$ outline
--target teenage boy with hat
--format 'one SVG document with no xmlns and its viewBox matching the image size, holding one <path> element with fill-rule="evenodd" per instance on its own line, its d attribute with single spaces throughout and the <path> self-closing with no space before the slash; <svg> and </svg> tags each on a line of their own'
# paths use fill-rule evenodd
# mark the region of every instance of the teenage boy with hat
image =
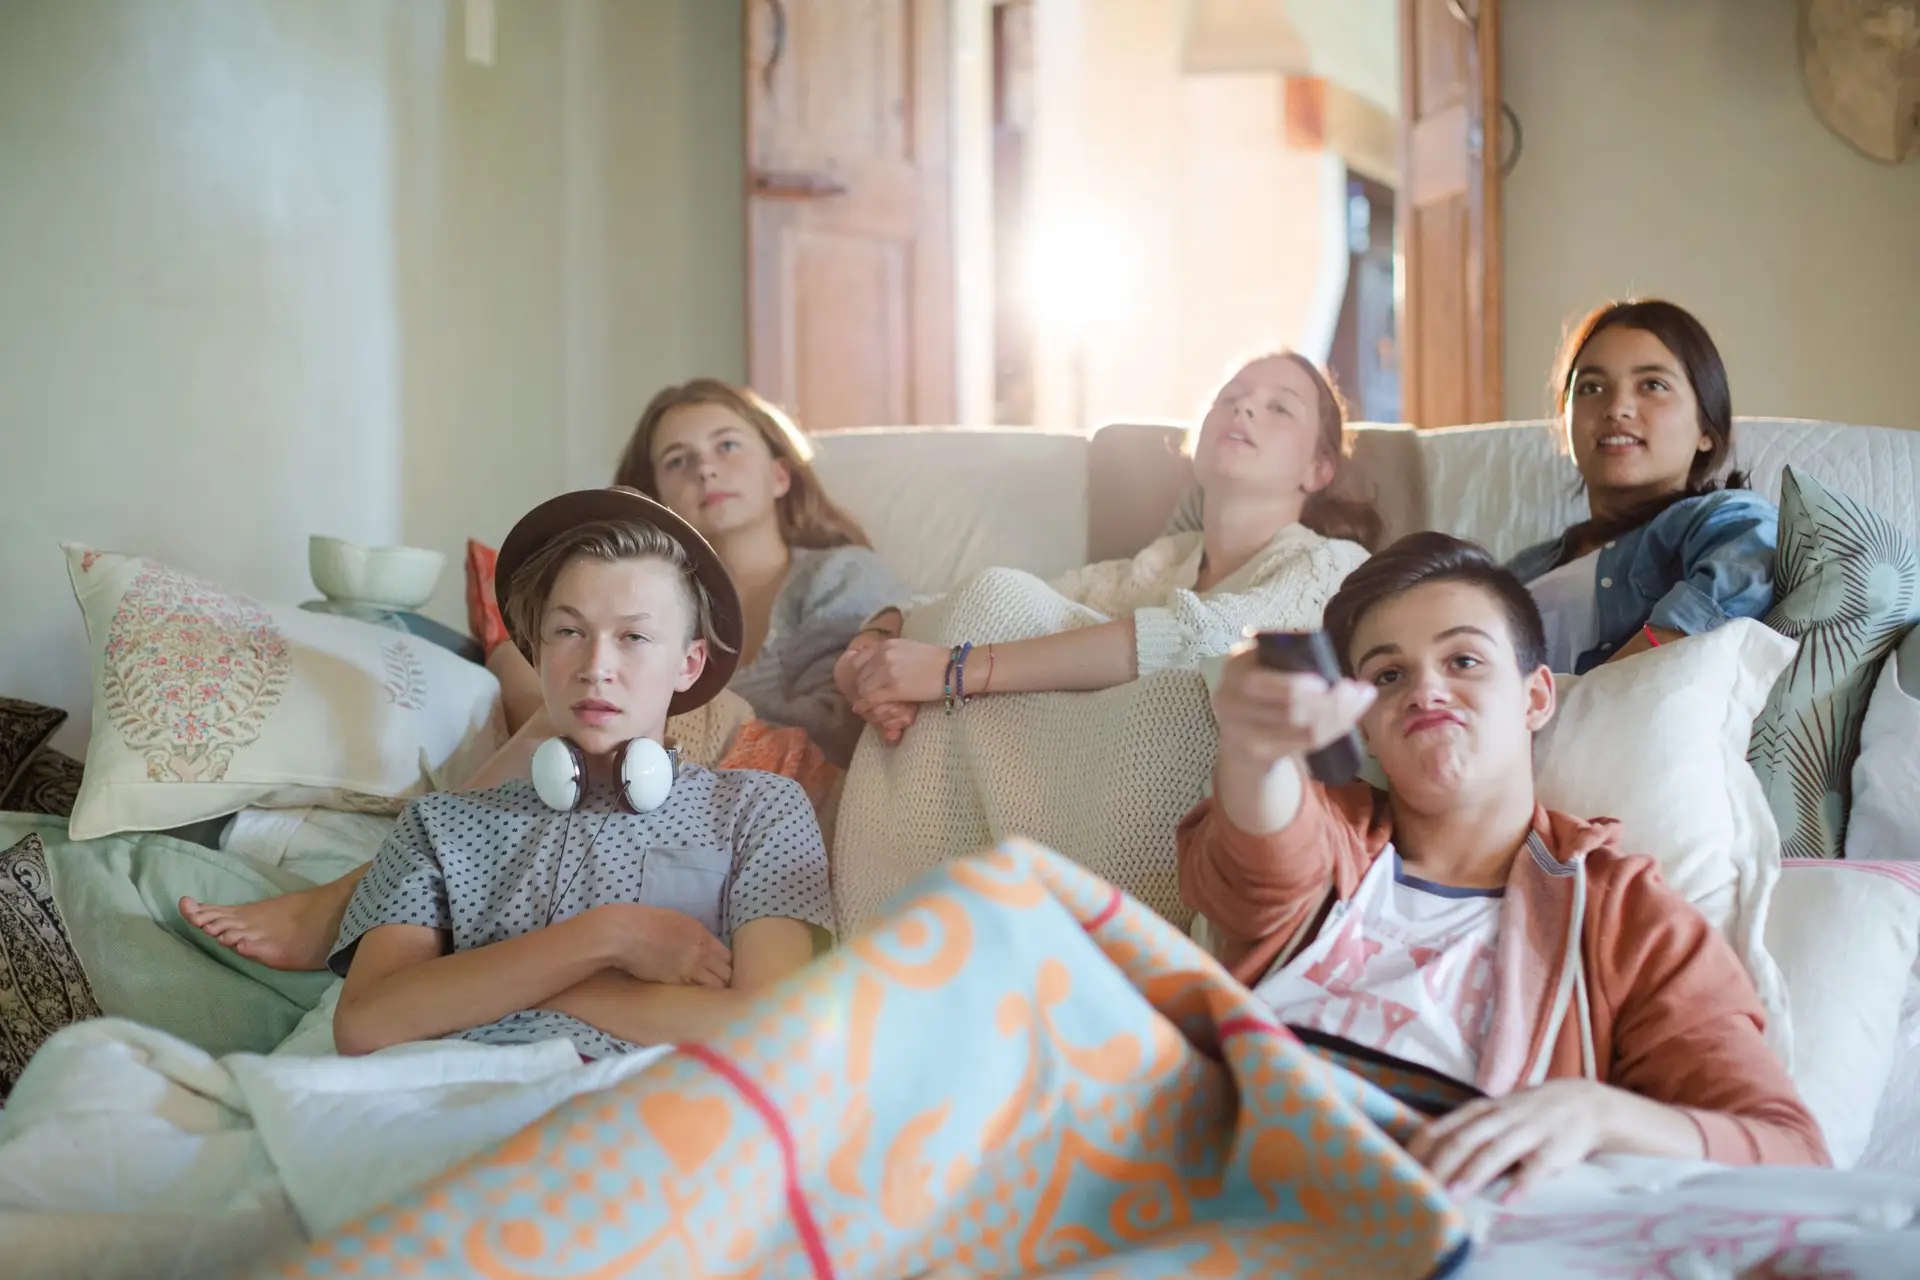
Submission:
<svg viewBox="0 0 1920 1280">
<path fill-rule="evenodd" d="M 661 743 L 667 717 L 702 706 L 726 686 L 741 647 L 741 611 L 736 590 L 710 545 L 672 511 L 629 488 L 563 494 L 526 514 L 502 545 L 497 568 L 509 635 L 539 672 L 545 707 L 562 736 L 540 746 L 532 776 L 487 791 L 437 793 L 410 802 L 351 900 L 328 966 L 346 977 L 333 1024 L 340 1053 L 361 1054 L 406 1041 L 448 1037 L 496 1044 L 568 1037 L 585 1059 L 701 1036 L 757 992 L 805 965 L 814 953 L 814 931 L 834 928 L 826 855 L 812 807 L 798 783 L 769 773 L 708 770 L 674 760 Z"/>
</svg>

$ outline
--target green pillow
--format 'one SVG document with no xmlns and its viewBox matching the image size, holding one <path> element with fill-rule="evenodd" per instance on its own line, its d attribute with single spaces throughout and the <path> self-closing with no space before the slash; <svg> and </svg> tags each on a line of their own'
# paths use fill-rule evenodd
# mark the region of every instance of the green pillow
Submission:
<svg viewBox="0 0 1920 1280">
<path fill-rule="evenodd" d="M 1781 834 L 1783 857 L 1842 857 L 1853 766 L 1858 753 L 1861 724 L 1883 661 L 1920 614 L 1920 557 L 1911 538 L 1898 526 L 1858 502 L 1789 466 L 1783 476 L 1775 570 L 1776 602 L 1765 623 L 1801 643 L 1794 660 L 1773 687 L 1750 741 L 1749 759 L 1764 788 Z"/>
<path fill-rule="evenodd" d="M 40 836 L 52 899 L 101 1012 L 164 1030 L 216 1056 L 234 1052 L 268 1053 L 293 1030 L 331 982 L 329 973 L 282 973 L 243 959 L 185 923 L 176 911 L 179 896 L 224 903 L 250 901 L 307 886 L 308 882 L 274 868 L 157 833 L 133 833 L 87 841 L 70 840 L 64 818 L 0 815 L 0 849 L 10 848 L 29 833 Z"/>
</svg>

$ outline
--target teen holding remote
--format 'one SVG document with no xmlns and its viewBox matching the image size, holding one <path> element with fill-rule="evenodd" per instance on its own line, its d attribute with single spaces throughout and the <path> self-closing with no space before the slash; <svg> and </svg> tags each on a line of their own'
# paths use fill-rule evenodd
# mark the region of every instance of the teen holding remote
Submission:
<svg viewBox="0 0 1920 1280">
<path fill-rule="evenodd" d="M 1212 794 L 1183 821 L 1178 838 L 1182 896 L 1216 931 L 1222 960 L 1295 1029 L 1461 1081 L 1487 1095 L 1433 1122 L 1410 1150 L 1462 1195 L 1514 1171 L 1518 1187 L 1602 1151 L 1750 1163 L 1826 1164 L 1822 1137 L 1765 1040 L 1760 1002 L 1735 954 L 1698 913 L 1664 885 L 1652 861 L 1617 849 L 1615 824 L 1548 812 L 1535 802 L 1531 741 L 1556 708 L 1539 613 L 1521 582 L 1472 544 L 1431 532 L 1403 539 L 1353 572 L 1326 608 L 1326 631 L 1348 679 L 1263 669 L 1252 651 L 1230 660 L 1213 703 L 1221 732 Z M 1389 783 L 1384 792 L 1360 782 L 1331 787 L 1309 780 L 1302 760 L 1357 728 Z"/>
</svg>

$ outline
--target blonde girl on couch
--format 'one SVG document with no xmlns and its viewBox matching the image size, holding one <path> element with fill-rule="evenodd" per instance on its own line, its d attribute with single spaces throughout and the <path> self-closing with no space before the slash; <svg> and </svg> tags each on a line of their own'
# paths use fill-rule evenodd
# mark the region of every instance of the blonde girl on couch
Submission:
<svg viewBox="0 0 1920 1280">
<path fill-rule="evenodd" d="M 1254 359 L 1221 387 L 1194 440 L 1194 469 L 1205 498 L 1200 529 L 1160 538 L 1132 559 L 1091 565 L 1050 582 L 1010 569 L 987 569 L 938 600 L 880 612 L 839 658 L 838 684 L 854 710 L 874 727 L 860 741 L 844 785 L 833 847 L 834 888 L 844 930 L 856 930 L 926 868 L 1005 836 L 1029 836 L 1070 856 L 1170 917 L 1181 917 L 1172 841 L 1178 820 L 1201 796 L 1215 741 L 1203 670 L 1225 656 L 1250 628 L 1311 629 L 1346 574 L 1363 561 L 1382 524 L 1345 476 L 1344 406 L 1323 374 L 1299 354 L 1281 353 Z"/>
<path fill-rule="evenodd" d="M 800 780 L 828 824 L 841 773 L 863 726 L 834 683 L 835 661 L 869 615 L 905 592 L 872 549 L 858 522 L 828 496 L 811 465 L 812 447 L 790 417 L 749 389 L 704 378 L 661 390 L 646 407 L 618 464 L 614 483 L 656 498 L 686 520 L 714 547 L 742 597 L 745 631 L 738 667 L 724 694 L 698 712 L 668 722 L 693 762 L 709 767 L 765 769 Z M 247 958 L 279 969 L 321 968 L 364 866 L 331 883 L 250 904 L 222 906 L 181 899 L 184 919 Z M 475 633 L 487 648 L 487 666 L 500 680 L 511 741 L 463 785 L 480 791 L 526 775 L 533 750 L 556 732 L 542 705 L 537 673 L 506 636 L 490 584 L 469 601 Z"/>
</svg>

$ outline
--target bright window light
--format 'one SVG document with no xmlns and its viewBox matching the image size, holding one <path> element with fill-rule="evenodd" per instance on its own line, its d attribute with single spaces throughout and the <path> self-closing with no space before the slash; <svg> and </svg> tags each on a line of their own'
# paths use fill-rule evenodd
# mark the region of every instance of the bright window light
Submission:
<svg viewBox="0 0 1920 1280">
<path fill-rule="evenodd" d="M 1083 342 L 1125 316 L 1134 299 L 1134 265 L 1132 243 L 1108 222 L 1090 219 L 1063 223 L 1043 230 L 1033 238 L 1025 266 L 1027 299 L 1036 325 L 1049 336 L 1071 343 Z"/>
</svg>

